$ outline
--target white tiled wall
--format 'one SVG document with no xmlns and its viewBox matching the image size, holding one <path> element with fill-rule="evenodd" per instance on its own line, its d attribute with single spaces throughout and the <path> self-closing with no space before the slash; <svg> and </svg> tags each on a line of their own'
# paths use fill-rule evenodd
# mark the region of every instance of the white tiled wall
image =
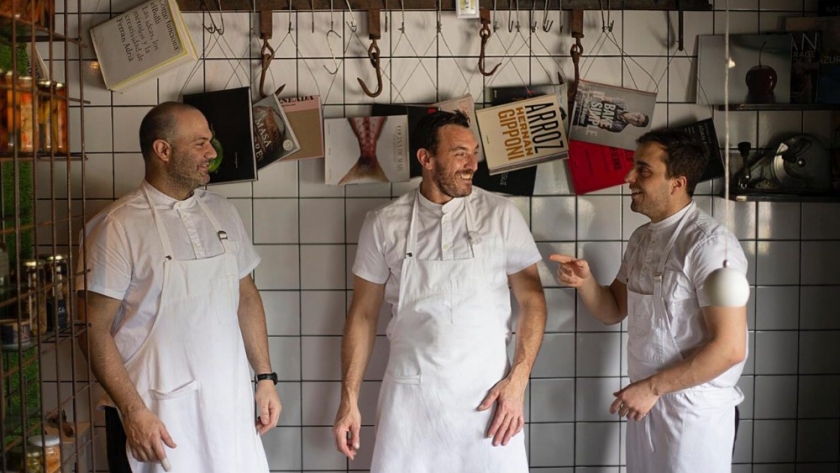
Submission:
<svg viewBox="0 0 840 473">
<path fill-rule="evenodd" d="M 371 426 L 378 388 L 389 348 L 381 330 L 363 388 L 363 451 L 352 464 L 336 453 L 329 433 L 339 392 L 339 345 L 345 310 L 352 295 L 350 267 L 363 214 L 408 190 L 415 184 L 325 187 L 322 161 L 275 164 L 261 171 L 258 182 L 214 187 L 236 204 L 263 260 L 255 275 L 267 309 L 272 363 L 283 381 L 277 386 L 285 405 L 279 426 L 264 438 L 273 471 L 355 471 L 368 469 L 373 434 Z M 746 395 L 735 453 L 736 472 L 838 472 L 840 437 L 840 203 L 732 203 L 727 224 L 737 232 L 748 255 L 753 294 L 750 300 L 750 359 L 740 384 Z M 368 44 L 366 14 L 354 13 L 360 29 L 354 33 L 348 27 L 349 15 L 332 15 L 342 40 L 333 44 L 340 68 L 334 77 L 323 69 L 334 64 L 324 36 L 330 25 L 329 12 L 314 13 L 315 34 L 310 13 L 275 12 L 273 45 L 277 50 L 266 89 L 286 83 L 285 96 L 320 94 L 328 117 L 367 114 L 371 102 L 431 102 L 469 92 L 483 104 L 483 86 L 547 83 L 560 70 L 568 79 L 572 72 L 567 12 L 562 14 L 563 34 L 559 34 L 557 11 L 551 13 L 556 25 L 550 33 L 527 29 L 528 12 L 521 12 L 521 32 L 506 30 L 507 12 L 497 15 L 501 26 L 489 41 L 487 65 L 502 64 L 495 76 L 484 78 L 477 72 L 478 21 L 457 20 L 451 12 L 442 14 L 441 34 L 437 34 L 435 12 L 388 12 L 390 29 L 380 42 L 386 90 L 375 100 L 362 95 L 356 76 L 371 84 L 375 77 L 364 53 Z M 594 323 L 569 289 L 557 287 L 553 265 L 542 262 L 540 270 L 549 303 L 547 331 L 528 394 L 526 435 L 533 472 L 622 472 L 624 428 L 607 410 L 614 392 L 626 383 L 626 331 Z M 248 13 L 226 13 L 224 38 L 210 37 L 201 27 L 201 14 L 185 14 L 198 47 L 208 51 L 190 81 L 188 66 L 122 95 L 107 93 L 90 67 L 93 51 L 87 50 L 81 63 L 85 85 L 85 132 L 88 214 L 139 184 L 142 167 L 136 133 L 142 115 L 154 104 L 192 92 L 251 84 L 255 96 L 258 92 L 260 42 L 251 30 L 257 19 Z M 607 41 L 600 49 L 600 12 L 585 13 L 584 68 L 586 79 L 655 90 L 655 84 L 637 63 L 659 81 L 654 125 L 681 124 L 713 115 L 722 141 L 724 114 L 694 104 L 695 35 L 724 33 L 723 2 L 718 0 L 715 12 L 686 12 L 686 52 L 676 52 L 676 13 L 612 11 L 616 42 L 631 56 L 622 63 L 619 47 Z M 630 212 L 625 186 L 576 197 L 571 193 L 564 164 L 551 163 L 540 166 L 535 197 L 514 199 L 528 221 L 542 253 L 574 252 L 589 259 L 599 282 L 609 283 L 617 270 L 623 244 L 644 218 Z M 828 142 L 832 113 L 823 111 L 733 112 L 730 118 L 733 145 L 742 140 L 763 143 L 782 132 L 811 132 Z M 775 29 L 778 17 L 816 11 L 816 0 L 732 1 L 732 31 L 750 33 Z M 717 197 L 720 181 L 699 185 L 697 203 L 725 220 L 724 202 Z M 85 29 L 107 17 L 108 1 L 85 0 L 81 24 Z M 135 1 L 111 1 L 111 12 L 123 11 Z"/>
</svg>

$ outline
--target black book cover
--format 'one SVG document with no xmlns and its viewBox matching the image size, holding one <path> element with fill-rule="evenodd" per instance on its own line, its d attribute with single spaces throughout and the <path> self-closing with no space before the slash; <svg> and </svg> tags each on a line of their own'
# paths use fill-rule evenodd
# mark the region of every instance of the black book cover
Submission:
<svg viewBox="0 0 840 473">
<path fill-rule="evenodd" d="M 537 166 L 533 166 L 519 170 L 493 175 L 489 175 L 489 169 L 485 160 L 478 163 L 478 168 L 473 177 L 473 184 L 487 191 L 501 193 L 518 196 L 529 196 L 533 195 L 535 184 L 537 170 Z"/>
<path fill-rule="evenodd" d="M 420 120 L 425 116 L 438 110 L 438 108 L 430 105 L 418 105 L 388 104 L 374 103 L 372 106 L 371 116 L 388 116 L 407 115 L 408 119 L 409 139 L 409 157 L 410 177 L 418 177 L 422 175 L 422 168 L 417 158 L 418 145 L 411 140 L 412 133 Z"/>
<path fill-rule="evenodd" d="M 709 159 L 706 169 L 700 181 L 705 181 L 720 177 L 724 177 L 724 162 L 721 155 L 719 142 L 714 127 L 713 119 L 710 118 L 678 127 L 674 129 L 685 131 L 696 137 L 702 142 L 708 153 Z"/>
<path fill-rule="evenodd" d="M 256 180 L 257 170 L 254 148 L 252 109 L 250 87 L 244 87 L 218 91 L 184 95 L 183 102 L 195 107 L 203 113 L 207 120 L 213 135 L 212 143 L 217 153 L 217 158 L 212 161 L 210 167 L 210 184 L 226 183 Z"/>
</svg>

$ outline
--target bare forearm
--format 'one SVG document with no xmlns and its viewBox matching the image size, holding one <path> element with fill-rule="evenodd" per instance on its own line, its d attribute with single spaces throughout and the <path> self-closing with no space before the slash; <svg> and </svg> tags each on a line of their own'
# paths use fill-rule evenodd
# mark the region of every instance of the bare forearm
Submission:
<svg viewBox="0 0 840 473">
<path fill-rule="evenodd" d="M 653 392 L 658 395 L 674 392 L 693 387 L 704 383 L 716 378 L 743 359 L 732 353 L 725 343 L 713 340 L 702 347 L 684 360 L 664 370 L 649 378 Z"/>
<path fill-rule="evenodd" d="M 620 307 L 612 290 L 608 287 L 600 285 L 593 276 L 589 276 L 578 289 L 578 294 L 588 311 L 601 322 L 606 325 L 612 325 L 621 322 L 626 315 L 621 313 Z"/>
<path fill-rule="evenodd" d="M 544 297 L 539 297 L 520 308 L 521 312 L 517 326 L 516 344 L 510 378 L 524 385 L 528 380 L 541 345 L 544 333 L 547 314 Z"/>
<path fill-rule="evenodd" d="M 122 413 L 130 413 L 146 407 L 144 402 L 138 393 L 125 367 L 115 342 L 107 327 L 99 327 L 92 323 L 89 331 L 90 345 L 89 357 L 93 373 L 106 392 Z"/>
<path fill-rule="evenodd" d="M 258 374 L 272 372 L 268 344 L 265 312 L 259 292 L 255 288 L 241 292 L 238 313 L 239 324 L 247 357 L 254 372 Z"/>
<path fill-rule="evenodd" d="M 342 367 L 342 400 L 357 402 L 365 371 L 374 347 L 376 328 L 376 320 L 350 312 L 346 323 L 342 343 L 341 363 Z"/>
</svg>

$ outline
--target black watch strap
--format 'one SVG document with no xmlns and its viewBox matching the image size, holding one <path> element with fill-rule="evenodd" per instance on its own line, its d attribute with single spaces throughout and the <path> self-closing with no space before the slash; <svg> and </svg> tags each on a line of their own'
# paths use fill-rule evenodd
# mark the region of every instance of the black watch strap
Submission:
<svg viewBox="0 0 840 473">
<path fill-rule="evenodd" d="M 265 380 L 269 380 L 273 381 L 274 385 L 276 385 L 278 381 L 278 377 L 276 373 L 274 372 L 270 372 L 272 373 L 257 374 L 255 378 L 257 383 L 258 382 Z"/>
</svg>

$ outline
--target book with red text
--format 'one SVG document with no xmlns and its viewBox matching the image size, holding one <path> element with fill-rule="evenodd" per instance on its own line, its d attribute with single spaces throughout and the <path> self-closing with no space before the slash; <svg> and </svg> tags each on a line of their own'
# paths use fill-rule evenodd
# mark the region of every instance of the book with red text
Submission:
<svg viewBox="0 0 840 473">
<path fill-rule="evenodd" d="M 568 162 L 571 178 L 575 194 L 579 195 L 623 184 L 627 174 L 633 166 L 633 151 L 574 140 L 570 140 L 570 150 Z"/>
</svg>

